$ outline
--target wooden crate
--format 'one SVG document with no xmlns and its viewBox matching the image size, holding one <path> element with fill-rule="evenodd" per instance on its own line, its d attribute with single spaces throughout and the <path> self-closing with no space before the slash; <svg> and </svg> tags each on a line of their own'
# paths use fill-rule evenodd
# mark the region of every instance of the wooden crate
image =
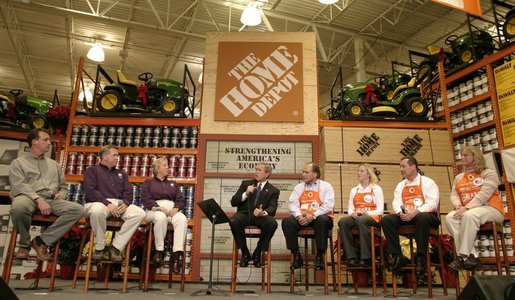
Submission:
<svg viewBox="0 0 515 300">
<path fill-rule="evenodd" d="M 433 160 L 433 165 L 445 165 L 452 166 L 454 162 L 454 151 L 451 145 L 448 131 L 442 130 L 429 130 L 430 139 L 431 143 L 431 148 Z"/>
<path fill-rule="evenodd" d="M 440 193 L 440 213 L 446 213 L 453 209 L 450 200 L 451 188 L 453 172 L 451 167 L 441 166 L 419 166 L 424 175 L 430 177 L 435 181 L 438 186 Z"/>
<path fill-rule="evenodd" d="M 342 171 L 346 168 L 344 164 L 340 163 L 326 163 L 321 166 L 321 178 L 326 181 L 330 183 L 333 187 L 335 194 L 335 205 L 334 212 L 342 212 L 343 206 L 345 203 L 345 207 L 348 197 L 348 190 L 346 194 L 342 194 L 342 186 L 344 182 L 342 175 Z"/>
<path fill-rule="evenodd" d="M 343 144 L 342 127 L 324 127 L 321 131 L 320 137 L 321 143 L 321 164 L 328 162 L 343 162 Z"/>
<path fill-rule="evenodd" d="M 433 164 L 430 140 L 428 130 L 385 129 L 369 128 L 343 128 L 343 161 L 359 163 L 361 162 L 378 163 L 398 163 L 401 157 L 410 155 L 416 157 L 420 164 Z"/>
</svg>

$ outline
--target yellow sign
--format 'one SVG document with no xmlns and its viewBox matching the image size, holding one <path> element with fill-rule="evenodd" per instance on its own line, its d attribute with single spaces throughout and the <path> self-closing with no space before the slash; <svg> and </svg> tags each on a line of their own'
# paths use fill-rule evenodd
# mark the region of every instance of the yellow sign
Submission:
<svg viewBox="0 0 515 300">
<path fill-rule="evenodd" d="M 276 42 L 219 42 L 219 50 L 216 88 L 215 121 L 245 121 L 304 122 L 303 107 L 303 59 L 301 43 Z"/>
<path fill-rule="evenodd" d="M 494 69 L 495 83 L 500 112 L 500 118 L 502 131 L 504 142 L 504 147 L 508 147 L 515 144 L 515 59 L 514 59 Z"/>
</svg>

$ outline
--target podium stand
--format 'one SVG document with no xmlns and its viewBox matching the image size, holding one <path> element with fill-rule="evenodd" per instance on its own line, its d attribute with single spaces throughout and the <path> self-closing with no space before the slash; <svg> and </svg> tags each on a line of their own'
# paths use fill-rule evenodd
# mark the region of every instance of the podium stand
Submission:
<svg viewBox="0 0 515 300">
<path fill-rule="evenodd" d="M 213 289 L 212 275 L 213 271 L 214 239 L 215 241 L 215 225 L 230 222 L 229 218 L 215 200 L 212 198 L 210 199 L 201 201 L 196 203 L 199 207 L 210 221 L 211 221 L 212 225 L 212 234 L 210 258 L 209 279 L 208 288 L 194 292 L 191 296 L 195 296 L 207 294 L 208 295 L 214 295 L 216 294 L 224 296 L 228 296 L 227 292 L 217 289 Z"/>
</svg>

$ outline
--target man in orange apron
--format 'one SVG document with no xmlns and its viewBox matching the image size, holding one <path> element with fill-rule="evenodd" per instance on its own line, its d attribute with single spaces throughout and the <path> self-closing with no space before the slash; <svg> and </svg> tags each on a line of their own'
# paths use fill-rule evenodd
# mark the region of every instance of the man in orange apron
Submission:
<svg viewBox="0 0 515 300">
<path fill-rule="evenodd" d="M 319 179 L 320 175 L 320 167 L 312 162 L 305 165 L 303 169 L 303 183 L 298 184 L 294 189 L 289 200 L 289 205 L 290 217 L 283 219 L 282 224 L 282 229 L 286 240 L 287 248 L 291 251 L 295 258 L 293 263 L 290 269 L 298 269 L 303 265 L 303 261 L 299 249 L 297 232 L 302 228 L 307 227 L 313 227 L 315 231 L 315 242 L 317 250 L 315 258 L 315 270 L 321 270 L 324 268 L 323 255 L 327 248 L 329 231 L 333 228 L 334 191 L 330 183 Z"/>
<path fill-rule="evenodd" d="M 439 189 L 435 182 L 431 179 L 418 173 L 418 161 L 413 157 L 402 157 L 400 164 L 400 172 L 405 179 L 398 184 L 394 192 L 394 199 L 392 203 L 393 214 L 389 214 L 383 217 L 380 222 L 387 241 L 387 250 L 392 256 L 393 260 L 391 268 L 393 273 L 398 273 L 406 264 L 400 248 L 398 229 L 403 225 L 415 225 L 415 240 L 417 245 L 416 264 L 416 273 L 419 278 L 427 272 L 425 259 L 428 246 L 430 228 L 437 228 L 439 225 L 439 221 L 436 215 L 439 203 Z"/>
</svg>

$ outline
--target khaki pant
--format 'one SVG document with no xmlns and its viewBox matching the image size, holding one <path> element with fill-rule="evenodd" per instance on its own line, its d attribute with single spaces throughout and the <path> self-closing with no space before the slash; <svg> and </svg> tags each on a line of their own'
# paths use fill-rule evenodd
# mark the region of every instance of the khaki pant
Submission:
<svg viewBox="0 0 515 300">
<path fill-rule="evenodd" d="M 124 249 L 127 244 L 145 216 L 145 212 L 140 207 L 133 205 L 129 205 L 126 210 L 121 216 L 121 218 L 124 222 L 120 230 L 116 232 L 115 237 L 112 242 L 112 245 L 120 251 Z M 106 220 L 111 215 L 106 206 L 100 202 L 91 202 L 85 204 L 86 214 L 89 218 L 95 237 L 95 250 L 104 250 L 105 245 Z M 116 199 L 108 199 L 112 204 L 117 205 L 121 204 L 123 201 Z"/>
<path fill-rule="evenodd" d="M 51 246 L 65 234 L 84 214 L 84 208 L 82 205 L 64 200 L 55 200 L 45 199 L 51 208 L 52 214 L 60 217 L 57 220 L 43 232 L 40 236 L 43 241 L 47 246 Z M 38 208 L 37 204 L 31 199 L 25 195 L 19 195 L 14 198 L 12 202 L 10 212 L 13 225 L 20 237 L 19 243 L 20 247 L 30 248 L 30 236 L 29 232 L 33 214 Z"/>
<path fill-rule="evenodd" d="M 463 213 L 461 220 L 456 220 L 453 218 L 455 211 L 449 212 L 446 216 L 446 226 L 454 240 L 456 249 L 458 255 L 463 255 L 468 257 L 472 253 L 475 257 L 479 256 L 474 246 L 474 241 L 481 225 L 493 221 L 499 224 L 502 224 L 504 216 L 498 210 L 490 206 L 482 206 L 480 207 L 473 208 Z"/>
<path fill-rule="evenodd" d="M 164 251 L 164 241 L 167 229 L 167 224 L 170 223 L 173 225 L 174 234 L 173 235 L 173 252 L 184 251 L 184 246 L 186 237 L 188 221 L 185 215 L 179 211 L 172 217 L 166 216 L 164 212 L 150 210 L 146 212 L 146 222 L 153 222 L 154 226 L 154 231 L 155 247 L 157 251 Z M 171 210 L 174 206 L 174 202 L 170 200 L 156 200 L 157 204 L 161 207 Z"/>
</svg>

